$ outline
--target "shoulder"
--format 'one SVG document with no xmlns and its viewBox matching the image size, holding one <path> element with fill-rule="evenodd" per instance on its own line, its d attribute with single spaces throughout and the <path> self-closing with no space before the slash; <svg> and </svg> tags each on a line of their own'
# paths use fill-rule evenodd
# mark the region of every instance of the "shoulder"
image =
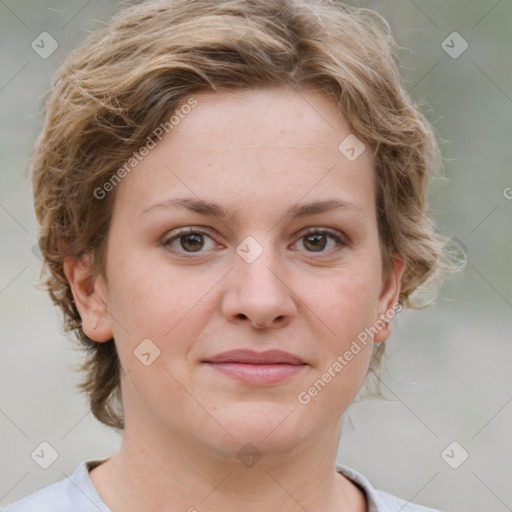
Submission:
<svg viewBox="0 0 512 512">
<path fill-rule="evenodd" d="M 336 464 L 336 468 L 337 472 L 341 473 L 351 480 L 362 489 L 366 496 L 368 503 L 368 512 L 440 512 L 439 510 L 430 508 L 415 504 L 385 492 L 375 489 L 365 476 L 351 468 L 340 464 Z"/>
<path fill-rule="evenodd" d="M 94 464 L 95 460 L 87 462 L 83 461 L 78 467 L 73 475 L 43 488 L 14 502 L 1 510 L 1 512 L 68 512 L 72 510 L 74 512 L 112 512 L 105 505 L 91 484 L 88 474 L 88 464 Z"/>
<path fill-rule="evenodd" d="M 381 502 L 387 506 L 383 511 L 395 512 L 440 512 L 439 510 L 426 507 L 410 502 L 387 493 L 382 491 L 377 490 L 375 491 Z M 380 512 L 381 509 L 376 509 Z"/>
<path fill-rule="evenodd" d="M 70 504 L 67 498 L 68 494 L 65 481 L 63 480 L 56 483 L 52 484 L 18 500 L 2 509 L 2 512 L 37 512 L 64 511 Z"/>
</svg>

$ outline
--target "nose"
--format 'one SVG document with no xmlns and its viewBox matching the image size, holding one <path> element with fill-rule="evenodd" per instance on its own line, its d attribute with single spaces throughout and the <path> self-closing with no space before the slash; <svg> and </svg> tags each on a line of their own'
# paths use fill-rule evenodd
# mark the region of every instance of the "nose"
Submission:
<svg viewBox="0 0 512 512">
<path fill-rule="evenodd" d="M 297 310 L 292 291 L 281 266 L 277 261 L 277 257 L 270 254 L 271 250 L 265 250 L 255 261 L 248 263 L 235 254 L 234 259 L 234 268 L 229 274 L 227 286 L 223 299 L 222 308 L 223 315 L 231 322 L 248 323 L 258 329 L 285 327 L 296 314 Z"/>
</svg>

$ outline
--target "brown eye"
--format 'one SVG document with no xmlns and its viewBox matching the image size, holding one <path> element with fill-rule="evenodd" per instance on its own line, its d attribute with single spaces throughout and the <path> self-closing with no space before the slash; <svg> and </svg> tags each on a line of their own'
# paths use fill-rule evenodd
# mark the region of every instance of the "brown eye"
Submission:
<svg viewBox="0 0 512 512">
<path fill-rule="evenodd" d="M 326 235 L 318 234 L 314 234 L 312 235 L 308 235 L 304 237 L 303 245 L 309 250 L 314 252 L 321 251 L 325 248 L 327 244 Z"/>
<path fill-rule="evenodd" d="M 197 229 L 187 228 L 186 229 L 177 231 L 174 235 L 169 238 L 162 244 L 174 252 L 185 253 L 198 253 L 204 248 L 206 244 L 205 238 L 211 240 L 211 247 L 206 247 L 208 249 L 214 246 L 213 239 L 206 233 Z"/>
<path fill-rule="evenodd" d="M 336 232 L 328 230 L 313 230 L 301 237 L 302 245 L 308 252 L 317 253 L 328 253 L 334 251 L 342 246 L 346 246 L 347 244 L 343 237 Z M 331 245 L 332 249 L 327 248 L 329 244 L 329 239 L 334 242 Z"/>
<path fill-rule="evenodd" d="M 201 234 L 196 233 L 192 234 L 189 234 L 179 237 L 181 247 L 187 251 L 196 252 L 201 249 L 204 244 L 203 235 Z"/>
</svg>

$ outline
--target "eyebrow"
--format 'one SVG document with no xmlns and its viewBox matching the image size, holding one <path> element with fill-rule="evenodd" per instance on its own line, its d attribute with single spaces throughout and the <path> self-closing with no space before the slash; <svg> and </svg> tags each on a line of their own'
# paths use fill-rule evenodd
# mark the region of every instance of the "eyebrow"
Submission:
<svg viewBox="0 0 512 512">
<path fill-rule="evenodd" d="M 186 197 L 180 197 L 166 200 L 152 204 L 143 210 L 140 215 L 162 208 L 169 208 L 182 207 L 205 216 L 217 217 L 229 221 L 231 221 L 237 217 L 238 210 L 230 210 L 220 205 L 207 201 L 196 198 Z M 366 219 L 366 213 L 364 209 L 357 205 L 337 198 L 328 199 L 295 206 L 291 208 L 286 212 L 285 217 L 294 218 L 298 218 L 321 213 L 340 208 L 351 211 Z"/>
</svg>

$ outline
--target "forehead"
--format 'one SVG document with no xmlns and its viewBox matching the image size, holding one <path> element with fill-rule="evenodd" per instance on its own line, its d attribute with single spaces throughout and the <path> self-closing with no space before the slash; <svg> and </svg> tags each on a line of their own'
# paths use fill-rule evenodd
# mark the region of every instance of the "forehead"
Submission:
<svg viewBox="0 0 512 512">
<path fill-rule="evenodd" d="M 192 132 L 198 135 L 205 134 L 224 143 L 248 148 L 265 145 L 272 147 L 281 144 L 312 147 L 320 149 L 325 149 L 332 144 L 332 140 L 323 140 L 328 132 L 332 134 L 350 133 L 348 123 L 340 113 L 336 104 L 320 92 L 310 89 L 295 90 L 291 88 L 268 88 L 240 91 L 225 91 L 218 93 L 203 93 L 194 97 L 198 105 L 183 118 L 187 120 L 172 130 L 184 135 Z M 206 144 L 201 149 L 211 150 L 210 145 Z"/>
<path fill-rule="evenodd" d="M 312 201 L 333 190 L 360 202 L 367 202 L 368 193 L 373 198 L 373 180 L 372 161 L 366 151 L 352 162 L 340 152 L 339 145 L 352 133 L 349 126 L 334 102 L 321 93 L 313 90 L 273 89 L 256 90 L 215 93 L 204 93 L 194 96 L 195 106 L 179 116 L 173 127 L 123 181 L 118 191 L 120 201 L 128 201 L 131 211 L 141 211 L 154 201 L 186 193 L 197 197 L 227 204 L 234 201 L 246 205 L 257 197 L 280 202 L 297 202 L 307 194 Z M 361 206 L 371 209 L 371 204 Z"/>
</svg>

